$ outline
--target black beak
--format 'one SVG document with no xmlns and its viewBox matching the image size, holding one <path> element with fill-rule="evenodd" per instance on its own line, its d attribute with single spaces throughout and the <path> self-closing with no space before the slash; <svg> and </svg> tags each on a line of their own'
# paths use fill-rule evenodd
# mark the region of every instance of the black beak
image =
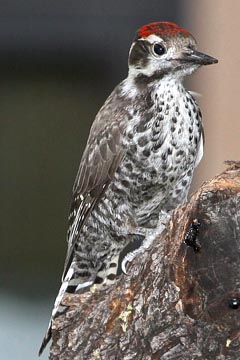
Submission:
<svg viewBox="0 0 240 360">
<path fill-rule="evenodd" d="M 218 63 L 218 60 L 210 56 L 192 49 L 185 52 L 183 52 L 181 61 L 182 60 L 183 62 L 187 62 L 198 65 L 208 65 L 216 63 Z"/>
</svg>

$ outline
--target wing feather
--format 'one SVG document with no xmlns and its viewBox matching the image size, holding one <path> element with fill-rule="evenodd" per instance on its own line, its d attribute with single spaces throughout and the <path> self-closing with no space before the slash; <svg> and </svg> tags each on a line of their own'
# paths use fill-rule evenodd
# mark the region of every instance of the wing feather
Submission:
<svg viewBox="0 0 240 360">
<path fill-rule="evenodd" d="M 195 168 L 197 167 L 201 160 L 203 155 L 204 143 L 205 143 L 204 132 L 203 125 L 201 124 L 200 130 L 201 132 L 200 139 L 198 147 L 197 152 L 195 163 Z"/>
<path fill-rule="evenodd" d="M 97 124 L 93 124 L 85 150 L 82 157 L 73 189 L 73 196 L 72 205 L 70 210 L 69 223 L 69 227 L 67 236 L 68 244 L 68 250 L 65 262 L 62 280 L 64 279 L 72 260 L 76 241 L 82 228 L 88 217 L 102 197 L 113 177 L 117 168 L 122 160 L 124 153 L 121 142 L 123 130 L 119 123 L 115 122 L 104 127 L 97 129 Z"/>
</svg>

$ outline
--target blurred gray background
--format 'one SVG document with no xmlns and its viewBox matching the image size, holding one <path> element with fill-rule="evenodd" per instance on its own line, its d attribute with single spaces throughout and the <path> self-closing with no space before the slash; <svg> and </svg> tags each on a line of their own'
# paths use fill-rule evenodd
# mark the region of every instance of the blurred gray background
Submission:
<svg viewBox="0 0 240 360">
<path fill-rule="evenodd" d="M 203 112 L 206 136 L 206 150 L 204 159 L 196 174 L 193 189 L 198 187 L 201 183 L 223 169 L 222 160 L 239 158 L 238 148 L 239 130 L 238 112 L 240 44 L 235 38 L 239 32 L 239 24 L 237 19 L 240 9 L 240 2 L 232 0 L 225 2 L 221 0 L 203 1 L 178 0 L 162 1 L 148 0 L 114 1 L 108 0 L 48 1 L 13 0 L 0 2 L 0 162 L 1 166 L 0 185 L 1 198 L 0 217 L 1 250 L 0 257 L 0 310 L 1 314 L 0 331 L 0 359 L 36 359 L 39 346 L 47 326 L 53 303 L 59 287 L 66 249 L 65 237 L 71 189 L 90 126 L 97 111 L 112 90 L 127 74 L 127 58 L 130 45 L 137 28 L 148 22 L 164 20 L 176 22 L 191 31 L 197 39 L 200 50 L 220 59 L 219 65 L 202 69 L 187 82 L 189 88 L 204 95 L 199 100 Z M 47 359 L 48 348 L 42 358 Z"/>
</svg>

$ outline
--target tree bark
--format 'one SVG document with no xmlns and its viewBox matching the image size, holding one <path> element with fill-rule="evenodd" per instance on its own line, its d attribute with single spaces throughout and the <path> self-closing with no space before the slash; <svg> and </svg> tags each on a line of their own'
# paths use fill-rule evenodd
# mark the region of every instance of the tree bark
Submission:
<svg viewBox="0 0 240 360">
<path fill-rule="evenodd" d="M 174 211 L 166 230 L 156 239 L 145 253 L 135 258 L 128 268 L 128 276 L 121 274 L 115 285 L 80 295 L 65 296 L 64 303 L 70 307 L 67 312 L 54 321 L 52 334 L 53 338 L 50 354 L 50 360 L 94 360 L 99 359 L 116 360 L 185 359 L 208 359 L 229 360 L 240 359 L 240 176 L 240 162 L 227 162 L 228 166 L 226 171 L 203 184 L 184 206 Z"/>
</svg>

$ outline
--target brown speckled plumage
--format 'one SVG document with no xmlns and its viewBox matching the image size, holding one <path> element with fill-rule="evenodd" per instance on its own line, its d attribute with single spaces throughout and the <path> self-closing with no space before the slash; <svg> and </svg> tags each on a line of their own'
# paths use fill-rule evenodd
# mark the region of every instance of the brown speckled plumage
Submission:
<svg viewBox="0 0 240 360">
<path fill-rule="evenodd" d="M 202 157 L 203 135 L 200 111 L 194 97 L 183 87 L 183 78 L 190 74 L 200 66 L 216 62 L 216 60 L 204 54 L 197 52 L 194 38 L 185 30 L 172 23 L 155 23 L 142 28 L 134 41 L 129 53 L 129 73 L 127 78 L 115 88 L 97 115 L 93 123 L 74 186 L 72 205 L 69 219 L 68 242 L 68 251 L 65 263 L 62 286 L 54 306 L 53 317 L 64 310 L 61 301 L 66 292 L 86 291 L 93 284 L 111 283 L 114 279 L 119 265 L 119 255 L 130 243 L 135 247 L 141 245 L 137 252 L 144 250 L 154 230 L 158 228 L 159 221 L 163 224 L 171 211 L 186 200 L 194 169 Z M 50 338 L 51 324 L 43 343 L 40 353 Z"/>
</svg>

